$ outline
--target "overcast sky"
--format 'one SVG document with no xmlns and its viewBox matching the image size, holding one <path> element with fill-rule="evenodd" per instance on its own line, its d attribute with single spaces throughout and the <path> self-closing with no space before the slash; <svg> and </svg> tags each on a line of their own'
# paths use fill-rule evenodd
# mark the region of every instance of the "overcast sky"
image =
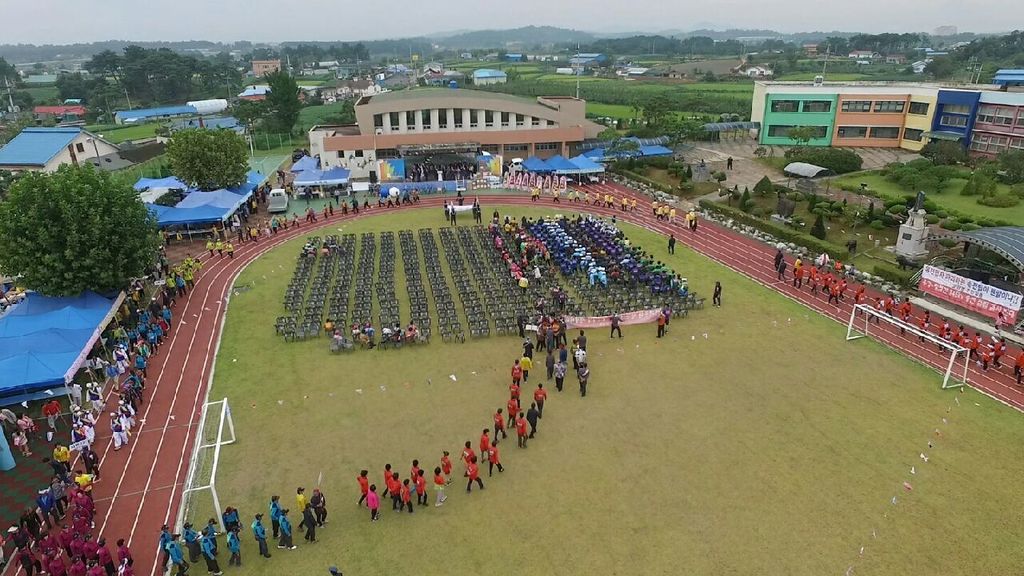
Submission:
<svg viewBox="0 0 1024 576">
<path fill-rule="evenodd" d="M 765 28 L 788 32 L 826 30 L 877 32 L 931 31 L 939 25 L 957 25 L 960 31 L 990 32 L 1003 31 L 1013 26 L 1009 14 L 1024 14 L 1019 0 L 863 0 L 839 2 L 796 0 L 584 0 L 520 0 L 510 3 L 487 3 L 476 0 L 397 0 L 375 1 L 335 0 L 81 0 L 0 0 L 0 43 L 62 44 L 113 39 L 134 40 L 211 40 L 215 41 L 350 40 L 404 37 L 451 30 L 512 28 L 529 24 L 558 26 L 595 31 L 651 31 L 671 29 L 689 30 L 700 24 L 713 23 L 719 28 Z"/>
</svg>

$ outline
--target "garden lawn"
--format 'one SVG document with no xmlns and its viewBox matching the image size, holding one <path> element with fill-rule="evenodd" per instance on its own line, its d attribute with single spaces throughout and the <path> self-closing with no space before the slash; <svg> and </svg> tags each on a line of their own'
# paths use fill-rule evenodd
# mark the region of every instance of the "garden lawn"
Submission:
<svg viewBox="0 0 1024 576">
<path fill-rule="evenodd" d="M 112 127 L 101 128 L 97 133 L 99 136 L 112 143 L 117 144 L 130 140 L 136 140 L 150 138 L 154 137 L 161 123 L 146 123 L 135 125 L 124 125 Z"/>
<path fill-rule="evenodd" d="M 223 505 L 239 507 L 246 527 L 256 511 L 266 513 L 270 494 L 279 494 L 296 524 L 295 487 L 313 488 L 322 474 L 331 522 L 317 533 L 323 543 L 307 546 L 297 530 L 295 552 L 272 548 L 273 559 L 258 559 L 249 533 L 242 538 L 247 575 L 316 574 L 335 564 L 347 574 L 680 574 L 776 574 L 799 575 L 843 574 L 852 563 L 859 574 L 1012 574 L 1024 561 L 1024 552 L 1005 518 L 1024 504 L 1017 482 L 1023 473 L 1021 414 L 970 391 L 948 412 L 956 392 L 939 390 L 939 375 L 867 340 L 844 343 L 844 328 L 686 249 L 667 255 L 664 237 L 624 225 L 628 237 L 687 276 L 693 289 L 708 297 L 715 280 L 724 283 L 724 307 L 699 310 L 672 321 L 667 338 L 656 340 L 654 325 L 624 327 L 624 340 L 609 340 L 604 330 L 590 330 L 591 386 L 587 398 L 580 399 L 570 378 L 565 393 L 552 392 L 536 437 L 524 451 L 508 440 L 501 443 L 505 473 L 483 479 L 488 489 L 466 495 L 457 454 L 467 439 L 476 450 L 480 433 L 507 398 L 508 371 L 521 350 L 518 338 L 495 336 L 462 344 L 431 343 L 421 346 L 330 355 L 326 338 L 285 344 L 272 329 L 302 241 L 294 240 L 248 266 L 235 285 L 252 287 L 232 297 L 210 398 L 229 397 L 239 442 L 222 450 L 217 488 Z M 394 513 L 384 501 L 379 522 L 370 524 L 368 510 L 356 506 L 358 470 L 366 468 L 379 488 L 385 462 L 407 477 L 412 458 L 431 471 L 444 450 L 451 451 L 457 472 L 444 507 L 417 508 L 415 514 Z M 410 229 L 442 225 L 440 208 L 400 211 L 327 228 L 317 234 Z M 403 318 L 409 315 L 401 262 L 395 278 Z M 537 215 L 540 211 L 497 206 L 502 215 Z M 534 368 L 527 391 L 542 378 L 543 369 Z M 485 199 L 484 215 L 496 208 Z"/>
<path fill-rule="evenodd" d="M 1024 222 L 1024 201 L 1012 207 L 1004 208 L 985 206 L 977 202 L 978 196 L 963 196 L 959 192 L 967 180 L 955 177 L 948 182 L 942 193 L 928 193 L 927 197 L 943 209 L 962 213 L 976 219 L 986 218 L 1020 224 Z M 860 183 L 867 183 L 869 189 L 887 197 L 902 197 L 912 193 L 902 189 L 877 172 L 871 172 L 852 175 L 836 179 L 835 185 L 845 184 L 859 187 Z M 998 194 L 1009 193 L 1009 187 L 1003 184 L 998 184 Z"/>
</svg>

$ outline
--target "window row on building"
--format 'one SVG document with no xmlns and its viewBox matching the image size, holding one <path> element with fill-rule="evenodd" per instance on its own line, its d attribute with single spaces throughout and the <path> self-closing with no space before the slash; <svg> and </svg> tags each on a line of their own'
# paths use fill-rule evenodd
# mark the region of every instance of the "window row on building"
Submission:
<svg viewBox="0 0 1024 576">
<path fill-rule="evenodd" d="M 379 113 L 373 115 L 374 128 L 386 133 L 396 133 L 463 130 L 506 129 L 532 129 L 557 127 L 557 123 L 545 119 L 505 111 L 451 108 L 438 108 Z"/>
</svg>

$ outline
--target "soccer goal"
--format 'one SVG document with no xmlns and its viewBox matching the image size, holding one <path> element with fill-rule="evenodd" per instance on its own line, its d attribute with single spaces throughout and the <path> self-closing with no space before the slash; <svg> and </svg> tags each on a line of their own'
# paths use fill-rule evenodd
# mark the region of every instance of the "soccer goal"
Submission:
<svg viewBox="0 0 1024 576">
<path fill-rule="evenodd" d="M 179 532 L 186 521 L 205 525 L 211 511 L 222 532 L 226 531 L 221 515 L 223 511 L 219 499 L 216 486 L 216 480 L 221 448 L 236 441 L 235 431 L 228 399 L 205 403 L 201 414 L 192 457 L 182 493 L 182 500 L 178 513 L 176 528 Z"/>
<path fill-rule="evenodd" d="M 916 326 L 889 315 L 865 304 L 856 304 L 852 310 L 848 325 L 846 340 L 850 341 L 869 336 L 879 337 L 872 332 L 880 333 L 884 331 L 882 324 L 887 324 L 897 329 L 903 330 L 908 335 L 936 346 L 949 354 L 948 361 L 943 377 L 942 389 L 964 386 L 967 382 L 967 378 L 970 358 L 968 349 L 957 344 L 943 339 Z M 872 319 L 877 323 L 874 331 L 870 330 Z"/>
</svg>

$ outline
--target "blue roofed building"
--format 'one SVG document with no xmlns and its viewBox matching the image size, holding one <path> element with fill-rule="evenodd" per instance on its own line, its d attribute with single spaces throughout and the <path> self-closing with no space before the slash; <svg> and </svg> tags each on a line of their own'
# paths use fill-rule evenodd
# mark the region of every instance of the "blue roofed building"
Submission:
<svg viewBox="0 0 1024 576">
<path fill-rule="evenodd" d="M 578 53 L 571 58 L 570 59 L 570 63 L 575 66 L 592 67 L 597 67 L 605 65 L 608 61 L 608 57 L 602 53 Z"/>
<path fill-rule="evenodd" d="M 519 53 L 505 53 L 505 61 L 512 62 L 525 62 L 526 58 L 525 54 Z"/>
<path fill-rule="evenodd" d="M 1004 87 L 1019 87 L 1024 86 L 1024 69 L 1002 69 L 997 71 L 993 78 L 992 83 Z"/>
<path fill-rule="evenodd" d="M 119 150 L 117 146 L 79 127 L 31 127 L 25 129 L 0 150 L 0 170 L 54 172 L 61 164 L 78 164 L 96 158 L 115 153 Z"/>
<path fill-rule="evenodd" d="M 195 115 L 198 111 L 194 106 L 188 105 L 182 105 L 178 106 L 170 106 L 122 111 L 115 112 L 115 123 L 120 124 L 125 124 L 142 123 L 150 121 L 185 116 Z"/>
<path fill-rule="evenodd" d="M 240 134 L 245 134 L 245 127 L 240 123 L 238 119 L 230 117 L 204 117 L 183 119 L 175 121 L 169 126 L 171 132 L 182 130 L 195 128 L 218 129 L 231 130 Z"/>
<path fill-rule="evenodd" d="M 473 81 L 474 85 L 482 86 L 487 85 L 505 83 L 507 80 L 507 76 L 505 72 L 499 70 L 489 69 L 478 69 L 473 72 Z"/>
</svg>

